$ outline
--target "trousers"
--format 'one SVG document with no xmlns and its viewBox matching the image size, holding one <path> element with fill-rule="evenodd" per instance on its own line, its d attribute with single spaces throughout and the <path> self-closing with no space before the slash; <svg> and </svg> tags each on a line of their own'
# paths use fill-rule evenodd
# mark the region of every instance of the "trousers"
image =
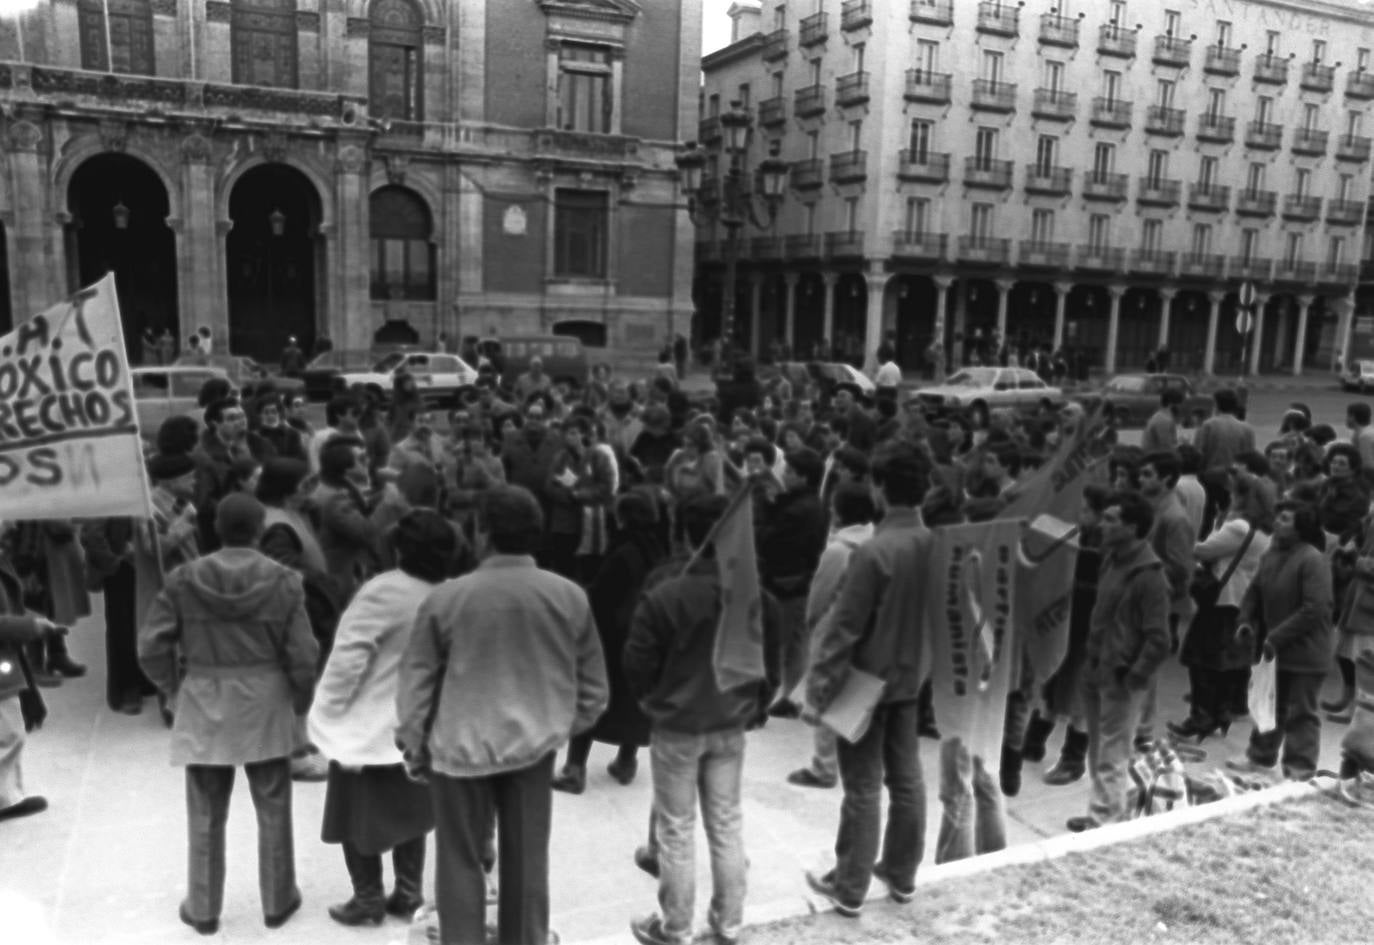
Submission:
<svg viewBox="0 0 1374 945">
<path fill-rule="evenodd" d="M 1084 677 L 1082 686 L 1083 704 L 1089 740 L 1088 766 L 1092 781 L 1088 813 L 1100 824 L 1116 822 L 1126 817 L 1129 782 L 1128 771 L 1145 692 L 1131 690 L 1110 676 L 1108 669 L 1090 668 Z"/>
<path fill-rule="evenodd" d="M 1290 777 L 1307 778 L 1316 772 L 1319 757 L 1321 720 L 1318 710 L 1318 699 L 1325 677 L 1324 673 L 1304 673 L 1278 670 L 1276 677 L 1276 705 L 1277 727 L 1266 734 L 1253 729 L 1246 754 L 1250 761 L 1267 767 L 1281 761 L 1284 774 Z"/>
<path fill-rule="evenodd" d="M 940 752 L 940 784 L 939 793 L 943 814 L 937 842 L 936 863 L 943 863 L 1003 849 L 1006 845 L 1006 817 L 1003 797 L 998 784 L 987 772 L 982 758 L 972 756 L 960 738 L 949 737 L 942 740 Z"/>
<path fill-rule="evenodd" d="M 136 576 L 133 564 L 122 560 L 116 571 L 103 582 L 106 632 L 106 699 L 108 707 L 117 711 L 126 700 L 135 699 L 141 701 L 143 694 L 153 688 L 139 665 L 137 651 Z"/>
<path fill-rule="evenodd" d="M 426 853 L 426 836 L 422 835 L 393 847 L 391 853 L 395 882 L 394 892 L 397 898 L 416 908 L 423 902 L 422 880 Z M 350 843 L 344 842 L 342 846 L 346 866 L 357 899 L 368 904 L 381 904 L 385 897 L 381 854 L 362 854 Z"/>
<path fill-rule="evenodd" d="M 0 699 L 0 809 L 10 807 L 23 801 L 26 797 L 23 785 L 21 757 L 26 740 L 26 733 L 18 696 Z"/>
</svg>

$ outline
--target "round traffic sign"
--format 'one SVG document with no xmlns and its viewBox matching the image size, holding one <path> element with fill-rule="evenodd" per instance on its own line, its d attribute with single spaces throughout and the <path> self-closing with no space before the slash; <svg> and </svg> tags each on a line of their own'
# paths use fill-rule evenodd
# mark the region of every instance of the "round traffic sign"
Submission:
<svg viewBox="0 0 1374 945">
<path fill-rule="evenodd" d="M 1256 299 L 1256 291 L 1253 283 L 1246 281 L 1240 287 L 1238 295 L 1240 304 L 1247 307 L 1254 306 Z"/>
<path fill-rule="evenodd" d="M 1243 308 L 1237 311 L 1235 322 L 1235 326 L 1238 333 L 1244 334 L 1248 334 L 1253 324 L 1253 316 L 1250 311 Z"/>
</svg>

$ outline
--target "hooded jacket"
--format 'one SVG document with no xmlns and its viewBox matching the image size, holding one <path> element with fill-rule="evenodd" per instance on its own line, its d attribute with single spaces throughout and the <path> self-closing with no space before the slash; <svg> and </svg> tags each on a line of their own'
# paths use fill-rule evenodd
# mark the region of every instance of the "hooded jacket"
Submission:
<svg viewBox="0 0 1374 945">
<path fill-rule="evenodd" d="M 1120 551 L 1105 553 L 1085 648 L 1085 664 L 1089 672 L 1100 675 L 1108 673 L 1129 689 L 1143 690 L 1169 653 L 1170 635 L 1168 627 L 1169 589 L 1160 560 L 1144 539 Z"/>
<path fill-rule="evenodd" d="M 171 764 L 236 765 L 287 757 L 297 746 L 296 714 L 310 705 L 319 650 L 307 620 L 301 576 L 252 548 L 229 547 L 181 566 L 172 572 L 148 612 L 139 635 L 139 660 L 146 675 L 176 702 L 171 749 Z"/>
<path fill-rule="evenodd" d="M 1259 642 L 1267 642 L 1275 649 L 1278 670 L 1289 672 L 1327 673 L 1336 647 L 1331 618 L 1333 598 L 1331 567 L 1323 553 L 1304 541 L 1285 547 L 1274 541 L 1260 560 L 1258 571 L 1241 602 L 1239 622 L 1256 628 Z"/>
</svg>

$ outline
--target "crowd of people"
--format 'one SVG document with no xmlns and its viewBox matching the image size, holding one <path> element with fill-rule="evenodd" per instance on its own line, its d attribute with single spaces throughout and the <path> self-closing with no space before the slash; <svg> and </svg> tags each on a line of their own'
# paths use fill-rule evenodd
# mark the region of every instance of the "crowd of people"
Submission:
<svg viewBox="0 0 1374 945">
<path fill-rule="evenodd" d="M 811 750 L 785 778 L 800 789 L 841 789 L 835 868 L 806 878 L 843 915 L 858 915 L 873 877 L 900 903 L 913 900 L 926 827 L 919 738 L 940 739 L 925 619 L 933 528 L 998 518 L 1066 439 L 1090 433 L 1112 449 L 1083 492 L 1067 652 L 1054 674 L 1038 679 L 1024 658 L 1008 700 L 997 778 L 955 738 L 940 746 L 938 863 L 1005 845 L 1004 799 L 1020 792 L 1023 762 L 1043 759 L 1056 724 L 1067 730 L 1045 782 L 1060 786 L 1091 776 L 1089 809 L 1067 825 L 1081 831 L 1130 816 L 1130 759 L 1163 739 L 1202 741 L 1247 714 L 1247 679 L 1256 660 L 1277 660 L 1277 727 L 1253 733 L 1236 770 L 1314 776 L 1322 721 L 1349 726 L 1339 775 L 1352 794 L 1374 762 L 1374 528 L 1369 528 L 1374 435 L 1368 403 L 1350 405 L 1345 439 L 1297 404 L 1262 451 L 1233 391 L 1217 391 L 1215 416 L 1187 430 L 1176 394 L 1165 393 L 1137 448 L 1116 444 L 1115 418 L 1087 418 L 1076 404 L 992 413 L 983 429 L 961 415 L 931 415 L 887 382 L 871 398 L 847 383 L 824 388 L 759 377 L 747 359 L 709 395 L 689 395 L 670 371 L 627 384 L 602 365 L 582 390 L 552 382 L 536 361 L 508 390 L 486 381 L 438 415 L 404 374 L 384 403 L 357 391 L 337 394 L 314 430 L 304 401 L 267 390 L 245 403 L 224 379 L 207 381 L 197 415 L 167 419 L 148 447 L 152 518 L 7 523 L 0 571 L 0 821 L 44 809 L 20 780 L 25 733 L 42 722 L 41 690 L 84 674 L 64 634 L 103 590 L 109 708 L 137 715 L 151 696 L 171 732 L 171 762 L 186 769 L 190 876 L 180 919 L 205 935 L 218 930 L 225 877 L 224 828 L 235 767 L 244 766 L 258 817 L 263 920 L 278 928 L 301 907 L 292 843 L 292 780 L 325 781 L 322 841 L 339 845 L 354 894 L 328 911 L 342 925 L 377 924 L 421 907 L 427 835 L 436 835 L 436 907 L 444 943 L 547 942 L 552 791 L 583 794 L 594 745 L 609 745 L 611 778 L 632 783 L 646 748 L 654 789 L 646 839 L 633 859 L 659 881 L 659 912 L 631 923 L 638 940 L 658 945 L 692 940 L 696 810 L 711 841 L 711 931 L 724 943 L 739 937 L 746 886 L 740 790 L 747 733 L 774 717 L 814 724 Z M 714 530 L 739 501 L 750 503 L 760 585 L 765 677 L 722 692 L 712 668 L 723 602 Z M 883 691 L 866 731 L 851 743 L 816 721 L 855 669 L 881 677 Z M 1161 667 L 1174 658 L 1188 668 L 1189 714 L 1174 720 L 1154 696 Z M 1318 704 L 1333 657 L 1343 685 L 1336 701 Z M 389 894 L 382 876 L 386 852 L 395 875 Z"/>
</svg>

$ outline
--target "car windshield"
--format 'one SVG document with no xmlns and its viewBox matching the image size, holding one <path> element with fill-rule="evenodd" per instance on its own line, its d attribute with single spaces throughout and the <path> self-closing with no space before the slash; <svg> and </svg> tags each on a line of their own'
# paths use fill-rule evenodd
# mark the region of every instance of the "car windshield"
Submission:
<svg viewBox="0 0 1374 945">
<path fill-rule="evenodd" d="M 1146 390 L 1146 381 L 1144 377 L 1115 377 L 1105 385 L 1105 389 L 1112 392 L 1129 393 L 1140 393 Z"/>
<path fill-rule="evenodd" d="M 988 387 L 994 383 L 997 368 L 972 368 L 962 370 L 949 377 L 946 382 L 947 386 Z"/>
<path fill-rule="evenodd" d="M 406 355 L 401 352 L 394 352 L 376 363 L 373 367 L 374 371 L 380 373 L 387 373 L 392 371 L 400 365 L 404 363 L 406 359 Z"/>
<path fill-rule="evenodd" d="M 342 349 L 332 349 L 318 355 L 308 363 L 308 367 L 312 369 L 336 369 L 363 368 L 371 366 L 375 357 L 365 351 Z"/>
</svg>

